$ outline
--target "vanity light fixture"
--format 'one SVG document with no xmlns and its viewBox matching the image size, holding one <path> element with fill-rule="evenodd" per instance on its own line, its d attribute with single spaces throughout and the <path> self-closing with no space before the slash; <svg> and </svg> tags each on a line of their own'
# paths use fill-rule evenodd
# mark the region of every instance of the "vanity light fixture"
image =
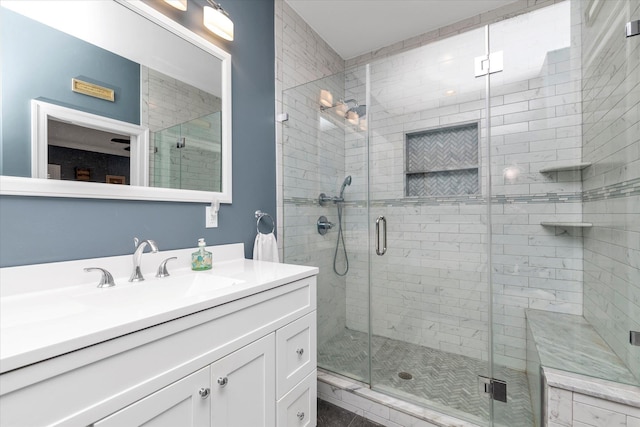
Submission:
<svg viewBox="0 0 640 427">
<path fill-rule="evenodd" d="M 166 3 L 181 11 L 186 11 L 187 9 L 187 0 L 164 0 Z"/>
<path fill-rule="evenodd" d="M 204 6 L 204 15 L 203 22 L 205 27 L 218 36 L 226 40 L 232 41 L 234 38 L 234 25 L 227 12 L 217 3 L 212 0 L 207 0 L 211 6 Z"/>
</svg>

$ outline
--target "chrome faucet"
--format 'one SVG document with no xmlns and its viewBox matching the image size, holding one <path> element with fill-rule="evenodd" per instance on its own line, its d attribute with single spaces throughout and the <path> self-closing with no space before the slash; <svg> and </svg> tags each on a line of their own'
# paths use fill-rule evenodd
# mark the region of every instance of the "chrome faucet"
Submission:
<svg viewBox="0 0 640 427">
<path fill-rule="evenodd" d="M 134 240 L 134 245 L 137 247 L 133 255 L 133 272 L 128 282 L 139 282 L 145 280 L 141 272 L 140 268 L 142 255 L 148 243 L 152 253 L 158 252 L 158 248 L 156 244 L 153 240 L 145 240 L 141 241 L 136 237 Z"/>
</svg>

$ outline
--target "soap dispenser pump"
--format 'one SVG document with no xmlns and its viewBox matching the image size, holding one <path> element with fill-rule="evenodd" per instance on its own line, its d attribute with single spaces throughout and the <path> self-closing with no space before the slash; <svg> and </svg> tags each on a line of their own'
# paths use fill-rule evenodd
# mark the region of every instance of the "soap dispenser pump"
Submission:
<svg viewBox="0 0 640 427">
<path fill-rule="evenodd" d="M 212 269 L 212 253 L 206 250 L 206 243 L 203 237 L 198 240 L 198 250 L 192 254 L 192 270 L 197 271 L 201 271 L 208 270 Z"/>
</svg>

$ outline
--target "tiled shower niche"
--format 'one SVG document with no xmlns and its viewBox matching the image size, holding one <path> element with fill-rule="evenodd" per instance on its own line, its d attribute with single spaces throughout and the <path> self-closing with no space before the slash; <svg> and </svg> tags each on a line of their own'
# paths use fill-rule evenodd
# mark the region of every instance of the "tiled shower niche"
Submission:
<svg viewBox="0 0 640 427">
<path fill-rule="evenodd" d="M 478 133 L 478 123 L 472 123 L 416 132 L 406 134 L 406 196 L 413 197 L 479 194 Z"/>
</svg>

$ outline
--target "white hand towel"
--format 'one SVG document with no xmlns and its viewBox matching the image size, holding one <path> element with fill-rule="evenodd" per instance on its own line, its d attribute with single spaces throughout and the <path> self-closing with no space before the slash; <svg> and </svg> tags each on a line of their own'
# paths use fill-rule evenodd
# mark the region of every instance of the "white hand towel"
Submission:
<svg viewBox="0 0 640 427">
<path fill-rule="evenodd" d="M 254 260 L 275 262 L 279 262 L 279 259 L 277 243 L 275 236 L 273 233 L 266 234 L 258 233 L 254 242 L 253 257 Z"/>
</svg>

